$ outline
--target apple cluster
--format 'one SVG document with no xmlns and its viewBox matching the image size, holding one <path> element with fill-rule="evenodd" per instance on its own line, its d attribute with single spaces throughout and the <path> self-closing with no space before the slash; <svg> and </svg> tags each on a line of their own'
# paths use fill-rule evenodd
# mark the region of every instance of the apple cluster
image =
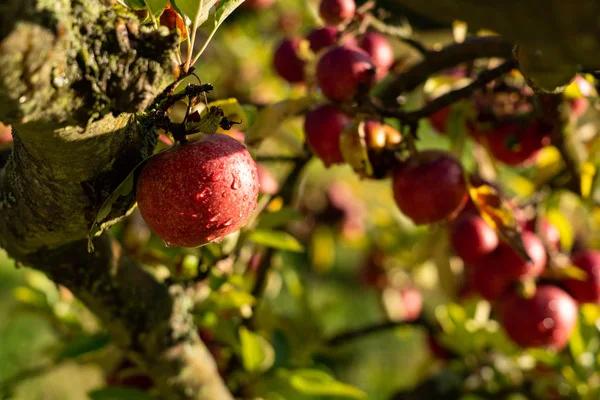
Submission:
<svg viewBox="0 0 600 400">
<path fill-rule="evenodd" d="M 600 303 L 600 252 L 584 251 L 572 255 L 572 263 L 587 273 L 585 279 L 547 280 L 551 255 L 560 252 L 560 236 L 556 227 L 542 217 L 526 221 L 517 207 L 512 211 L 520 221 L 517 230 L 529 259 L 525 259 L 486 222 L 469 196 L 468 185 L 486 184 L 476 177 L 466 182 L 466 174 L 459 160 L 449 152 L 434 150 L 415 151 L 409 148 L 407 157 L 388 157 L 405 149 L 406 138 L 398 131 L 381 120 L 353 117 L 344 111 L 387 74 L 394 61 L 394 53 L 386 38 L 375 32 L 367 32 L 357 38 L 345 35 L 343 28 L 355 17 L 356 7 L 353 0 L 322 0 L 319 9 L 321 18 L 328 26 L 311 31 L 306 38 L 311 51 L 317 56 L 315 76 L 317 85 L 328 102 L 316 106 L 306 114 L 304 128 L 306 141 L 311 150 L 327 166 L 348 163 L 363 177 L 380 178 L 391 176 L 394 199 L 399 209 L 417 225 L 448 222 L 450 226 L 452 247 L 457 255 L 463 259 L 473 289 L 495 305 L 507 333 L 518 344 L 524 347 L 539 346 L 561 349 L 565 347 L 576 324 L 578 312 L 577 302 Z M 542 149 L 550 144 L 554 126 L 536 108 L 534 93 L 526 84 L 518 84 L 518 72 L 509 77 L 485 87 L 472 98 L 473 113 L 466 120 L 467 133 L 498 162 L 511 166 L 526 167 L 532 165 Z M 280 76 L 289 82 L 297 84 L 306 81 L 306 60 L 301 56 L 303 39 L 291 38 L 281 42 L 274 55 L 274 68 Z M 430 124 L 441 134 L 446 134 L 452 109 L 450 105 L 429 116 Z M 570 116 L 576 118 L 584 114 L 588 106 L 586 99 L 573 99 L 568 102 Z M 365 269 L 370 275 L 364 278 L 377 287 L 382 286 L 380 270 L 371 266 Z M 466 78 L 466 68 L 460 67 L 448 72 L 457 79 Z M 575 82 L 583 93 L 589 83 L 579 76 Z M 523 290 L 523 284 L 538 282 L 534 291 Z"/>
</svg>

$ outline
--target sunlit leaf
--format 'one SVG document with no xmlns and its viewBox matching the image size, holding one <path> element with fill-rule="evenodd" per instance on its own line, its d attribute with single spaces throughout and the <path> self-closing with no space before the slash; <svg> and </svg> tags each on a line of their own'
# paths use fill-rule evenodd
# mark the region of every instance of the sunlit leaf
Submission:
<svg viewBox="0 0 600 400">
<path fill-rule="evenodd" d="M 116 387 L 106 387 L 89 392 L 88 395 L 90 400 L 152 400 L 154 397 L 144 392 L 135 389 Z"/>
<path fill-rule="evenodd" d="M 583 162 L 581 165 L 581 176 L 580 178 L 581 194 L 584 199 L 589 197 L 597 171 L 596 167 L 593 163 L 589 162 Z"/>
<path fill-rule="evenodd" d="M 260 110 L 252 127 L 248 131 L 246 135 L 246 143 L 252 146 L 256 144 L 267 137 L 275 135 L 282 123 L 289 118 L 305 113 L 309 108 L 312 103 L 311 99 L 307 97 L 296 99 L 290 99 L 272 104 Z"/>
<path fill-rule="evenodd" d="M 512 208 L 507 201 L 502 198 L 495 188 L 486 184 L 478 187 L 474 187 L 468 184 L 468 189 L 471 199 L 478 209 L 482 217 L 499 235 L 504 241 L 508 244 L 525 260 L 531 262 L 531 260 L 525 249 L 523 244 L 519 227 Z"/>
<path fill-rule="evenodd" d="M 242 326 L 239 331 L 242 358 L 242 362 L 245 370 L 249 372 L 257 372 L 267 370 L 274 363 L 274 351 L 271 345 L 261 336 L 253 332 Z"/>
<path fill-rule="evenodd" d="M 237 99 L 233 98 L 228 98 L 226 99 L 222 99 L 212 102 L 208 104 L 209 109 L 212 107 L 217 107 L 221 109 L 225 117 L 232 121 L 239 122 L 241 123 L 234 126 L 241 131 L 245 130 L 248 126 L 248 119 L 245 113 L 245 111 L 239 103 Z M 219 127 L 218 132 L 223 132 Z"/>
<path fill-rule="evenodd" d="M 186 21 L 188 25 L 194 24 L 199 27 L 208 19 L 210 8 L 215 4 L 216 0 L 170 0 L 173 7 Z"/>
<path fill-rule="evenodd" d="M 373 176 L 373 167 L 369 159 L 366 140 L 365 122 L 362 121 L 357 124 L 349 124 L 343 129 L 339 139 L 340 143 L 339 146 L 345 162 L 351 166 L 358 175 L 368 177 Z"/>
<path fill-rule="evenodd" d="M 169 0 L 144 0 L 146 4 L 149 9 L 155 16 L 159 16 L 165 9 L 167 5 L 169 2 Z"/>
<path fill-rule="evenodd" d="M 295 238 L 287 232 L 260 229 L 262 230 L 256 229 L 249 234 L 248 239 L 254 243 L 281 250 L 285 250 L 295 252 L 303 252 L 304 249 L 301 243 Z"/>
<path fill-rule="evenodd" d="M 545 217 L 549 223 L 556 227 L 560 235 L 561 248 L 566 251 L 570 251 L 573 245 L 574 241 L 574 234 L 572 225 L 568 218 L 558 209 L 553 209 L 548 210 L 545 214 Z"/>
<path fill-rule="evenodd" d="M 186 129 L 195 131 L 200 133 L 209 134 L 215 133 L 219 129 L 221 121 L 223 117 L 223 111 L 218 107 L 213 106 L 208 108 L 208 112 L 202 113 L 200 121 L 195 122 L 186 122 Z"/>
<path fill-rule="evenodd" d="M 324 371 L 309 369 L 300 369 L 292 372 L 289 378 L 289 383 L 294 389 L 303 394 L 311 396 L 319 396 L 326 397 L 331 396 L 358 399 L 367 399 L 367 394 L 355 387 L 338 381 Z"/>
<path fill-rule="evenodd" d="M 215 14 L 215 29 L 219 29 L 218 28 L 222 23 L 236 8 L 242 4 L 244 0 L 221 0 L 216 9 Z"/>
<path fill-rule="evenodd" d="M 587 272 L 575 265 L 569 265 L 563 268 L 560 268 L 554 271 L 557 274 L 558 278 L 568 279 L 572 279 L 577 280 L 584 281 L 588 278 Z"/>
</svg>

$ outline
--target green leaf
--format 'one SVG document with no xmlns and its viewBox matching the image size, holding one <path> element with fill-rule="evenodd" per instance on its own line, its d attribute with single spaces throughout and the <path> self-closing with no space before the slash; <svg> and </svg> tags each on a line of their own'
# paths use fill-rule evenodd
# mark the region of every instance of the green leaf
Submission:
<svg viewBox="0 0 600 400">
<path fill-rule="evenodd" d="M 218 5 L 215 12 L 215 24 L 214 28 L 216 31 L 221 24 L 236 8 L 242 4 L 244 0 L 222 0 Z"/>
<path fill-rule="evenodd" d="M 88 251 L 93 252 L 94 248 L 92 241 L 97 232 L 96 230 L 102 231 L 108 226 L 102 225 L 110 214 L 113 206 L 118 199 L 129 195 L 134 190 L 135 182 L 143 166 L 152 156 L 147 158 L 136 165 L 133 169 L 115 190 L 103 203 L 97 212 L 96 216 L 88 234 Z"/>
<path fill-rule="evenodd" d="M 250 232 L 248 239 L 254 243 L 282 250 L 297 252 L 303 252 L 304 249 L 301 243 L 287 232 L 266 230 L 262 229 L 258 229 Z"/>
<path fill-rule="evenodd" d="M 257 107 L 253 105 L 249 104 L 240 105 L 243 110 L 246 117 L 246 125 L 247 127 L 251 127 L 255 122 L 257 118 L 258 112 Z"/>
<path fill-rule="evenodd" d="M 89 392 L 88 395 L 91 400 L 153 400 L 153 397 L 146 393 L 138 390 L 126 388 L 112 387 L 106 387 Z"/>
<path fill-rule="evenodd" d="M 210 9 L 217 0 L 170 0 L 173 7 L 186 21 L 187 25 L 194 25 L 197 27 L 201 26 L 208 18 Z"/>
<path fill-rule="evenodd" d="M 274 351 L 269 343 L 261 336 L 249 330 L 245 327 L 240 327 L 239 333 L 241 346 L 242 360 L 244 369 L 249 372 L 265 371 L 273 364 L 274 358 Z"/>
<path fill-rule="evenodd" d="M 324 371 L 308 369 L 295 370 L 290 376 L 289 381 L 290 385 L 297 391 L 303 394 L 311 396 L 333 396 L 356 399 L 367 399 L 367 394 L 355 387 L 338 381 Z"/>
<path fill-rule="evenodd" d="M 213 106 L 209 107 L 208 111 L 203 113 L 201 117 L 200 121 L 196 122 L 186 123 L 186 129 L 196 131 L 200 133 L 209 134 L 215 133 L 219 128 L 219 124 L 223 117 L 223 110 L 219 107 Z"/>
<path fill-rule="evenodd" d="M 119 0 L 120 3 L 126 7 L 131 9 L 134 10 L 139 10 L 144 9 L 146 8 L 146 4 L 144 0 Z"/>
<path fill-rule="evenodd" d="M 307 97 L 296 99 L 290 99 L 275 103 L 264 108 L 259 112 L 256 120 L 246 135 L 246 144 L 253 146 L 261 141 L 265 138 L 274 135 L 284 121 L 292 117 L 305 113 L 309 108 L 312 103 L 311 99 Z"/>
<path fill-rule="evenodd" d="M 582 323 L 580 318 L 576 324 L 575 328 L 571 334 L 569 341 L 569 348 L 571 353 L 573 357 L 576 362 L 581 362 L 580 358 L 582 354 L 584 354 L 586 350 L 586 346 L 582 335 L 581 328 Z"/>
<path fill-rule="evenodd" d="M 57 362 L 77 357 L 84 354 L 96 351 L 106 346 L 110 342 L 110 338 L 108 335 L 101 333 L 89 335 L 84 335 L 76 338 L 65 346 L 57 357 Z"/>
<path fill-rule="evenodd" d="M 145 0 L 145 2 L 148 8 L 152 14 L 156 16 L 160 16 L 165 9 L 169 1 L 170 0 Z"/>
<path fill-rule="evenodd" d="M 291 222 L 302 218 L 303 216 L 298 210 L 292 207 L 284 207 L 279 210 L 274 212 L 266 212 L 262 213 L 258 222 L 257 227 L 259 229 L 272 229 L 281 227 Z"/>
</svg>

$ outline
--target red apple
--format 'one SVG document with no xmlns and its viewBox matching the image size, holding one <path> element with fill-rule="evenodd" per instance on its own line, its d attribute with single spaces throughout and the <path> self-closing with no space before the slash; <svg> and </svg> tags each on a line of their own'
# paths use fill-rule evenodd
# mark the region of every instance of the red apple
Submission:
<svg viewBox="0 0 600 400">
<path fill-rule="evenodd" d="M 335 25 L 348 22 L 353 18 L 356 10 L 356 5 L 354 0 L 321 0 L 319 8 L 319 14 L 320 16 L 326 24 Z"/>
<path fill-rule="evenodd" d="M 361 86 L 368 90 L 374 82 L 376 69 L 369 55 L 363 49 L 348 45 L 334 46 L 324 54 L 319 61 L 316 68 L 316 76 L 317 82 L 324 95 L 331 100 L 337 102 L 345 102 L 353 100 Z"/>
<path fill-rule="evenodd" d="M 300 50 L 301 39 L 296 38 L 282 40 L 274 52 L 273 65 L 274 69 L 282 78 L 291 83 L 299 83 L 304 81 L 304 71 L 305 63 L 298 55 L 299 48 Z"/>
<path fill-rule="evenodd" d="M 340 32 L 338 28 L 334 26 L 328 25 L 328 26 L 313 29 L 307 36 L 306 39 L 309 41 L 311 50 L 315 53 L 317 53 L 321 50 L 336 44 L 338 41 L 338 35 Z M 342 42 L 349 45 L 355 45 L 356 41 L 353 36 L 346 36 L 341 39 Z"/>
<path fill-rule="evenodd" d="M 428 224 L 444 220 L 459 212 L 466 202 L 468 196 L 464 180 L 462 167 L 459 161 L 449 153 L 440 151 L 429 150 L 420 153 L 410 158 L 393 172 L 393 192 L 396 203 L 402 212 L 413 220 L 414 224 Z"/>
<path fill-rule="evenodd" d="M 539 232 L 538 232 L 548 245 L 552 250 L 557 251 L 560 249 L 560 234 L 557 228 L 546 219 L 542 218 L 540 221 Z M 525 222 L 524 227 L 525 230 L 536 233 L 536 219 L 532 219 Z"/>
<path fill-rule="evenodd" d="M 242 227 L 256 208 L 259 185 L 255 162 L 243 144 L 228 136 L 221 134 L 208 134 L 198 141 L 180 146 L 155 155 L 144 165 L 137 182 L 136 196 L 141 215 L 152 230 L 170 246 L 195 247 L 218 240 Z"/>
<path fill-rule="evenodd" d="M 376 78 L 378 81 L 384 78 L 394 62 L 395 57 L 393 48 L 386 37 L 376 32 L 368 32 L 359 39 L 358 46 L 364 50 L 370 55 L 373 62 L 377 68 Z"/>
<path fill-rule="evenodd" d="M 499 243 L 499 239 L 497 234 L 492 227 L 487 224 L 481 216 L 474 214 L 462 216 L 454 221 L 451 227 L 451 243 L 456 254 L 463 259 L 467 265 L 474 263 L 495 250 Z"/>
<path fill-rule="evenodd" d="M 542 242 L 533 232 L 524 231 L 521 235 L 524 247 L 532 261 L 529 262 L 523 259 L 510 245 L 505 242 L 500 242 L 496 249 L 481 260 L 481 264 L 485 264 L 502 272 L 509 280 L 516 281 L 525 278 L 531 278 L 539 276 L 544 270 L 547 262 L 547 256 Z"/>
<path fill-rule="evenodd" d="M 540 150 L 549 143 L 549 137 L 550 131 L 549 127 L 539 121 L 534 121 L 524 125 L 516 123 L 511 123 L 501 124 L 491 131 L 479 135 L 481 139 L 488 145 L 490 151 L 494 158 L 508 165 L 528 165 L 534 162 L 537 155 Z"/>
<path fill-rule="evenodd" d="M 517 344 L 522 347 L 547 347 L 557 350 L 564 348 L 567 344 L 577 321 L 578 312 L 576 303 L 567 293 L 555 286 L 546 285 L 538 287 L 532 298 L 524 298 L 514 292 L 507 295 L 501 307 L 501 317 L 502 323 L 509 337 Z"/>
<path fill-rule="evenodd" d="M 308 112 L 305 119 L 304 128 L 306 140 L 314 154 L 318 156 L 324 163 L 328 167 L 334 164 L 343 163 L 344 159 L 340 149 L 340 136 L 342 131 L 347 124 L 351 123 L 350 117 L 345 114 L 333 105 L 327 104 L 318 107 Z"/>
<path fill-rule="evenodd" d="M 435 112 L 428 117 L 429 121 L 432 126 L 438 133 L 443 134 L 447 134 L 447 128 L 449 117 L 450 117 L 451 107 L 447 106 Z"/>
<path fill-rule="evenodd" d="M 580 303 L 591 303 L 600 304 L 600 252 L 596 251 L 588 250 L 577 253 L 572 256 L 572 262 L 581 269 L 586 272 L 587 276 L 585 280 L 579 280 L 571 279 L 565 280 L 564 284 L 566 289 L 573 298 Z"/>
</svg>

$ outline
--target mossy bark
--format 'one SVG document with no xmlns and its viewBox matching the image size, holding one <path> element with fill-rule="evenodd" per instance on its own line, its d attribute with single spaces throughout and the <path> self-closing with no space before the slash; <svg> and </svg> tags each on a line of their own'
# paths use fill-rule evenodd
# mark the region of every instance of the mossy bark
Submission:
<svg viewBox="0 0 600 400">
<path fill-rule="evenodd" d="M 67 287 L 105 322 L 116 343 L 125 349 L 151 373 L 166 399 L 231 399 L 208 351 L 199 339 L 189 313 L 192 298 L 180 287 L 163 285 L 123 254 L 119 244 L 106 234 L 95 239 L 96 251 L 88 254 L 86 237 L 98 208 L 137 164 L 151 154 L 156 143 L 157 133 L 145 111 L 159 93 L 173 80 L 173 62 L 178 40 L 177 35 L 161 29 L 156 30 L 141 26 L 135 15 L 123 8 L 98 0 L 1 0 L 0 5 L 0 120 L 13 126 L 14 149 L 0 173 L 0 244 L 16 260 L 45 272 L 56 282 Z M 135 199 L 130 194 L 113 207 L 110 217 L 119 218 L 133 205 Z"/>
</svg>

